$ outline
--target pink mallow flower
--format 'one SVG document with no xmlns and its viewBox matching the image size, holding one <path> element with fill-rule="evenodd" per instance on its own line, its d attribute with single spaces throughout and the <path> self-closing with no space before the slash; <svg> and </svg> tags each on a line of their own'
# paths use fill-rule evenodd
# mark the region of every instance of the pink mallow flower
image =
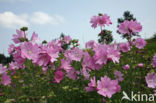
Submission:
<svg viewBox="0 0 156 103">
<path fill-rule="evenodd" d="M 97 26 L 98 20 L 98 16 L 93 16 L 91 19 L 90 23 L 92 24 L 91 27 L 96 28 Z"/>
<path fill-rule="evenodd" d="M 120 86 L 118 85 L 118 81 L 116 80 L 111 80 L 109 77 L 105 76 L 103 77 L 101 77 L 101 81 L 98 80 L 97 83 L 97 89 L 98 91 L 97 92 L 101 95 L 105 97 L 111 98 L 114 93 L 115 95 L 115 93 L 120 91 Z"/>
<path fill-rule="evenodd" d="M 93 79 L 92 77 L 90 81 L 92 82 L 88 83 L 88 87 L 85 87 L 86 91 L 89 92 L 96 90 L 96 80 L 94 75 Z"/>
<path fill-rule="evenodd" d="M 116 80 L 121 81 L 123 81 L 123 74 L 119 71 L 115 70 L 117 71 L 114 71 L 114 73 Z"/>
<path fill-rule="evenodd" d="M 48 69 L 48 67 L 42 67 L 42 70 L 45 75 Z"/>
<path fill-rule="evenodd" d="M 85 80 L 89 80 L 90 74 L 89 75 L 90 69 L 88 69 L 84 66 L 80 71 L 81 75 L 83 75 Z"/>
<path fill-rule="evenodd" d="M 40 40 L 37 33 L 33 32 L 31 39 L 32 42 L 38 42 Z"/>
<path fill-rule="evenodd" d="M 77 73 L 74 68 L 71 68 L 70 71 L 68 71 L 66 76 L 73 80 L 75 80 L 77 76 Z"/>
<path fill-rule="evenodd" d="M 6 73 L 7 70 L 6 67 L 4 67 L 1 63 L 0 66 L 0 75 Z"/>
<path fill-rule="evenodd" d="M 21 50 L 20 49 L 16 49 L 16 52 L 14 53 L 13 54 L 14 61 L 17 62 L 18 65 L 22 66 L 24 64 L 25 60 L 25 58 L 22 58 L 21 54 Z M 19 46 L 19 48 L 20 48 L 20 47 Z"/>
<path fill-rule="evenodd" d="M 141 24 L 136 21 L 131 20 L 131 21 L 126 20 L 122 23 L 121 23 L 118 29 L 121 34 L 126 34 L 131 35 L 132 33 L 135 34 L 141 31 L 142 30 L 142 26 L 140 25 Z"/>
<path fill-rule="evenodd" d="M 93 40 L 91 40 L 89 41 L 85 44 L 86 49 L 87 48 L 93 48 L 97 46 L 98 44 Z"/>
<path fill-rule="evenodd" d="M 40 45 L 40 51 L 37 59 L 34 61 L 32 61 L 40 66 L 47 66 L 47 65 L 50 61 L 51 57 L 48 55 L 48 51 L 47 46 Z"/>
<path fill-rule="evenodd" d="M 119 46 L 119 50 L 123 52 L 127 52 L 130 51 L 130 47 L 129 43 L 121 43 Z"/>
<path fill-rule="evenodd" d="M 148 73 L 146 77 L 145 76 L 146 82 L 149 88 L 156 88 L 156 74 L 154 73 Z"/>
<path fill-rule="evenodd" d="M 70 62 L 72 61 L 63 59 L 61 60 L 61 64 L 60 68 L 66 70 L 64 71 L 69 72 L 72 68 L 70 64 L 72 63 Z"/>
<path fill-rule="evenodd" d="M 123 66 L 124 71 L 125 70 L 129 70 L 130 68 L 129 64 L 125 64 L 127 65 Z"/>
<path fill-rule="evenodd" d="M 64 78 L 64 74 L 61 70 L 57 70 L 55 73 L 55 77 L 54 77 L 56 82 L 59 83 L 60 83 L 60 81 Z"/>
<path fill-rule="evenodd" d="M 156 67 L 156 53 L 153 57 L 153 59 L 152 66 L 155 67 Z"/>
<path fill-rule="evenodd" d="M 38 45 L 36 44 L 34 44 L 30 42 L 24 42 L 24 44 L 21 44 L 20 48 L 21 46 L 21 54 L 22 58 L 26 59 L 24 58 L 26 58 L 30 60 L 36 60 L 38 58 L 39 50 Z"/>
<path fill-rule="evenodd" d="M 138 38 L 136 39 L 134 44 L 136 45 L 136 48 L 141 49 L 143 49 L 146 44 L 146 41 L 145 40 L 141 38 Z"/>
<path fill-rule="evenodd" d="M 109 46 L 108 49 L 108 55 L 107 55 L 109 60 L 113 61 L 113 63 L 119 63 L 120 56 L 120 52 L 116 49 L 115 50 L 114 46 Z"/>
<path fill-rule="evenodd" d="M 108 57 L 108 49 L 107 51 L 108 47 L 108 46 L 104 44 L 102 45 L 98 45 L 95 49 L 94 47 L 95 55 L 92 57 L 94 58 L 96 62 L 94 63 L 97 64 L 102 65 L 107 63 Z"/>
<path fill-rule="evenodd" d="M 8 86 L 11 82 L 11 80 L 10 76 L 9 76 L 5 73 L 4 73 L 1 78 L 1 83 L 6 86 L 7 84 Z"/>
<path fill-rule="evenodd" d="M 15 45 L 14 44 L 10 44 L 12 45 L 9 45 L 8 52 L 10 54 L 12 54 L 13 53 L 15 49 Z"/>
<path fill-rule="evenodd" d="M 95 64 L 96 60 L 95 62 L 94 57 L 93 59 L 87 51 L 85 53 L 84 51 L 84 56 L 82 64 L 81 62 L 82 66 L 83 67 L 84 67 L 89 70 L 96 70 L 94 69 L 99 70 L 103 67 L 101 66 L 103 65 Z"/>
<path fill-rule="evenodd" d="M 52 48 L 48 48 L 47 51 L 48 55 L 52 58 L 49 60 L 53 63 L 55 61 L 57 61 L 57 59 L 59 56 L 59 51 L 56 49 Z"/>
<path fill-rule="evenodd" d="M 70 36 L 64 36 L 64 42 L 68 44 L 68 43 L 72 40 Z"/>
<path fill-rule="evenodd" d="M 94 16 L 92 17 L 90 23 L 93 25 L 90 25 L 94 28 L 98 27 L 96 26 L 104 27 L 106 23 L 106 25 L 108 25 L 112 24 L 111 19 L 110 21 L 110 16 L 106 15 L 108 14 L 104 14 L 100 16 Z"/>
<path fill-rule="evenodd" d="M 19 30 L 16 30 L 16 33 L 18 33 L 13 35 L 13 39 L 12 39 L 14 42 L 16 44 L 21 42 L 20 39 L 22 39 L 26 37 L 26 35 L 23 31 Z"/>
<path fill-rule="evenodd" d="M 108 25 L 112 24 L 111 19 L 110 21 L 110 16 L 107 16 L 107 14 L 103 14 L 102 16 L 98 16 L 97 19 L 97 23 L 100 27 L 104 27 L 106 25 L 104 24 Z"/>
<path fill-rule="evenodd" d="M 83 51 L 81 49 L 77 48 L 73 48 L 72 50 L 69 50 L 65 52 L 65 57 L 70 60 L 73 61 L 71 60 L 80 61 L 83 55 Z"/>
<path fill-rule="evenodd" d="M 145 65 L 143 63 L 139 63 L 138 66 L 139 67 L 141 68 Z"/>
<path fill-rule="evenodd" d="M 9 70 L 17 70 L 21 67 L 20 66 L 17 62 L 12 62 L 10 63 L 9 64 Z"/>
</svg>

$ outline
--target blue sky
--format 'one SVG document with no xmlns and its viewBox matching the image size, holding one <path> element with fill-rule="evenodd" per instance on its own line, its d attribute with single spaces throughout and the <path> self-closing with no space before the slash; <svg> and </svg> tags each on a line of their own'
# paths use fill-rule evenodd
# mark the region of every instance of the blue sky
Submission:
<svg viewBox="0 0 156 103">
<path fill-rule="evenodd" d="M 143 31 L 139 34 L 141 34 L 143 38 L 148 38 L 152 36 L 156 31 L 156 14 L 155 12 L 156 8 L 155 3 L 156 5 L 156 0 L 0 0 L 0 53 L 8 54 L 7 49 L 9 44 L 13 43 L 11 40 L 12 36 L 15 32 L 15 30 L 25 25 L 29 27 L 28 35 L 30 36 L 33 31 L 37 32 L 41 40 L 45 40 L 49 41 L 53 39 L 58 38 L 62 32 L 69 35 L 73 38 L 80 40 L 81 47 L 84 47 L 84 43 L 90 40 L 98 40 L 97 35 L 100 30 L 99 28 L 95 29 L 91 28 L 90 19 L 93 15 L 97 15 L 99 13 L 105 13 L 110 16 L 113 24 L 105 28 L 112 30 L 114 39 L 118 42 L 124 42 L 120 36 L 116 32 L 117 18 L 122 17 L 124 11 L 128 10 L 132 12 L 137 19 L 143 26 Z"/>
</svg>

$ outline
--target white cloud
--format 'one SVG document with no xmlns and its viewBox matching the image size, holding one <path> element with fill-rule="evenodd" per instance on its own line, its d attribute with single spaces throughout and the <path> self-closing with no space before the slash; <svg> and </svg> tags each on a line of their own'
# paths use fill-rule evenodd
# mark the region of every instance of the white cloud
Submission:
<svg viewBox="0 0 156 103">
<path fill-rule="evenodd" d="M 58 15 L 51 16 L 43 12 L 34 12 L 30 20 L 32 23 L 39 24 L 49 24 L 56 25 L 64 23 L 64 21 L 65 21 L 63 17 Z"/>
<path fill-rule="evenodd" d="M 7 28 L 16 28 L 24 26 L 28 26 L 29 24 L 27 21 L 28 16 L 26 15 L 28 14 L 25 14 L 17 15 L 11 12 L 3 12 L 5 13 L 0 13 L 0 25 L 1 25 Z"/>
<path fill-rule="evenodd" d="M 43 25 L 48 24 L 52 25 L 56 25 L 63 24 L 65 21 L 64 17 L 60 16 L 61 15 L 56 15 L 52 16 L 46 13 L 42 12 L 35 12 L 31 15 L 27 14 L 23 14 L 25 13 L 19 15 L 17 14 L 12 13 L 14 12 L 7 11 L 9 12 L 0 13 L 0 25 L 7 28 L 18 28 L 24 26 L 28 26 L 32 24 Z"/>
</svg>

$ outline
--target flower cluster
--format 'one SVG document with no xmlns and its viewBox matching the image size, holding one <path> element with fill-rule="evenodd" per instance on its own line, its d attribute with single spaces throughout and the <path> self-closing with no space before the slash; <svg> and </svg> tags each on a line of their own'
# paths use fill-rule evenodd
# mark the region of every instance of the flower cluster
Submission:
<svg viewBox="0 0 156 103">
<path fill-rule="evenodd" d="M 141 31 L 142 30 L 142 26 L 140 25 L 141 24 L 136 21 L 130 20 L 132 21 L 126 20 L 124 22 L 120 24 L 119 29 L 118 29 L 120 33 L 125 35 L 126 34 L 130 35 L 135 34 Z"/>
<path fill-rule="evenodd" d="M 99 37 L 98 41 L 99 43 L 103 43 L 110 44 L 113 40 L 112 31 L 104 29 L 102 28 L 105 27 L 106 24 L 108 26 L 113 23 L 111 22 L 110 18 L 111 17 L 106 14 L 100 14 L 97 16 L 93 16 L 90 21 L 90 23 L 93 25 L 90 25 L 94 28 L 96 28 L 98 25 L 100 27 L 101 31 L 98 35 Z"/>
<path fill-rule="evenodd" d="M 82 79 L 80 80 L 91 81 L 86 88 L 85 88 L 87 92 L 95 91 L 99 94 L 105 97 L 111 98 L 115 93 L 120 92 L 121 88 L 118 82 L 124 82 L 124 76 L 125 78 L 124 72 L 129 73 L 125 70 L 131 70 L 132 66 L 131 64 L 126 64 L 125 62 L 120 64 L 121 56 L 128 52 L 131 55 L 130 53 L 134 46 L 136 50 L 143 49 L 146 44 L 147 44 L 145 40 L 139 37 L 134 40 L 130 40 L 127 42 L 118 44 L 115 42 L 111 44 L 106 44 L 105 42 L 101 43 L 97 43 L 92 40 L 87 42 L 84 49 L 79 49 L 79 45 L 77 40 L 73 40 L 70 36 L 62 36 L 61 38 L 57 39 L 47 42 L 38 43 L 40 39 L 38 38 L 38 34 L 34 32 L 32 33 L 32 37 L 29 39 L 25 30 L 16 30 L 16 34 L 13 35 L 13 39 L 14 44 L 11 44 L 8 49 L 9 54 L 13 56 L 13 60 L 8 66 L 4 66 L 0 63 L 0 71 L 1 83 L 5 86 L 15 83 L 11 79 L 12 76 L 13 78 L 18 70 L 26 70 L 30 69 L 33 70 L 36 68 L 40 68 L 44 75 L 50 75 L 50 78 L 46 77 L 46 81 L 48 81 L 51 83 L 60 83 L 66 77 L 73 80 Z M 119 32 L 123 34 L 127 34 L 129 35 L 138 33 L 142 30 L 142 26 L 138 22 L 134 21 L 129 21 L 125 20 L 119 27 Z M 104 68 L 108 63 L 117 65 L 124 66 L 118 69 L 122 70 L 123 68 L 123 73 L 115 68 L 113 76 L 106 76 L 107 74 L 100 75 L 100 80 L 96 80 L 96 75 L 91 74 Z M 105 14 L 97 16 L 93 16 L 91 19 L 92 27 L 95 28 L 98 26 L 102 27 L 112 24 L 110 17 Z M 156 88 L 156 74 L 152 73 L 148 73 L 146 77 L 145 77 L 147 84 L 149 88 Z M 156 68 L 156 54 L 153 58 L 152 66 Z M 137 64 L 137 67 L 142 68 L 145 66 L 141 62 Z M 71 45 L 67 48 L 63 46 Z"/>
</svg>

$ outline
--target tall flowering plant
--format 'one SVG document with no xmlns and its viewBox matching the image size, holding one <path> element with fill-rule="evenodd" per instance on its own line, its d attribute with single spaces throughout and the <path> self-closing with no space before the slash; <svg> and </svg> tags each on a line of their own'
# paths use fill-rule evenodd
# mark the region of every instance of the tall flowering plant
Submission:
<svg viewBox="0 0 156 103">
<path fill-rule="evenodd" d="M 110 21 L 110 16 L 109 16 L 106 14 L 100 14 L 97 16 L 93 16 L 90 21 L 90 23 L 93 25 L 90 25 L 94 28 L 98 27 L 99 26 L 101 30 L 101 31 L 98 35 L 100 38 L 98 40 L 99 43 L 104 43 L 109 44 L 113 41 L 112 32 L 109 30 L 104 29 L 105 26 L 107 25 L 108 26 L 112 24 L 111 19 Z"/>
<path fill-rule="evenodd" d="M 132 20 L 128 21 L 130 20 L 125 20 L 124 22 L 119 25 L 118 31 L 123 35 L 124 35 L 131 45 L 132 45 L 131 41 L 132 43 L 132 37 L 137 35 L 137 33 L 139 33 L 142 29 L 142 27 L 140 23 L 136 21 Z"/>
<path fill-rule="evenodd" d="M 87 42 L 84 49 L 79 48 L 78 40 L 74 40 L 69 36 L 61 36 L 60 38 L 53 40 L 49 42 L 45 41 L 39 43 L 39 38 L 37 33 L 33 32 L 31 37 L 29 40 L 27 32 L 28 28 L 25 27 L 20 30 L 16 30 L 16 34 L 13 35 L 13 39 L 14 44 L 11 44 L 8 49 L 9 54 L 13 56 L 13 61 L 5 66 L 0 63 L 0 98 L 0 102 L 15 102 L 28 103 L 32 102 L 39 103 L 49 103 L 53 102 L 56 103 L 65 102 L 74 103 L 80 101 L 83 103 L 92 102 L 114 102 L 121 102 L 121 91 L 123 90 L 127 92 L 131 89 L 138 87 L 137 90 L 142 90 L 151 91 L 146 87 L 152 88 L 156 87 L 155 73 L 148 73 L 150 68 L 155 68 L 156 60 L 156 56 L 154 56 L 150 64 L 145 63 L 146 65 L 142 63 L 148 59 L 146 56 L 142 56 L 143 49 L 146 44 L 145 40 L 141 38 L 138 38 L 134 41 L 129 41 L 125 43 L 117 44 L 116 42 L 112 44 L 106 43 L 109 41 L 105 38 L 104 38 L 107 42 L 99 43 L 92 40 Z M 141 25 L 136 22 L 132 21 L 126 21 L 119 27 L 119 31 L 123 33 L 123 35 L 128 35 L 132 38 L 133 33 L 138 33 L 141 29 Z M 98 16 L 93 16 L 91 19 L 92 27 L 95 28 L 98 26 L 102 28 L 106 25 L 111 25 L 110 17 L 105 14 L 101 14 Z M 101 31 L 108 32 L 102 29 L 101 29 Z M 135 59 L 134 56 L 137 58 L 142 58 L 140 59 Z M 6 100 L 6 95 L 8 97 Z"/>
</svg>

